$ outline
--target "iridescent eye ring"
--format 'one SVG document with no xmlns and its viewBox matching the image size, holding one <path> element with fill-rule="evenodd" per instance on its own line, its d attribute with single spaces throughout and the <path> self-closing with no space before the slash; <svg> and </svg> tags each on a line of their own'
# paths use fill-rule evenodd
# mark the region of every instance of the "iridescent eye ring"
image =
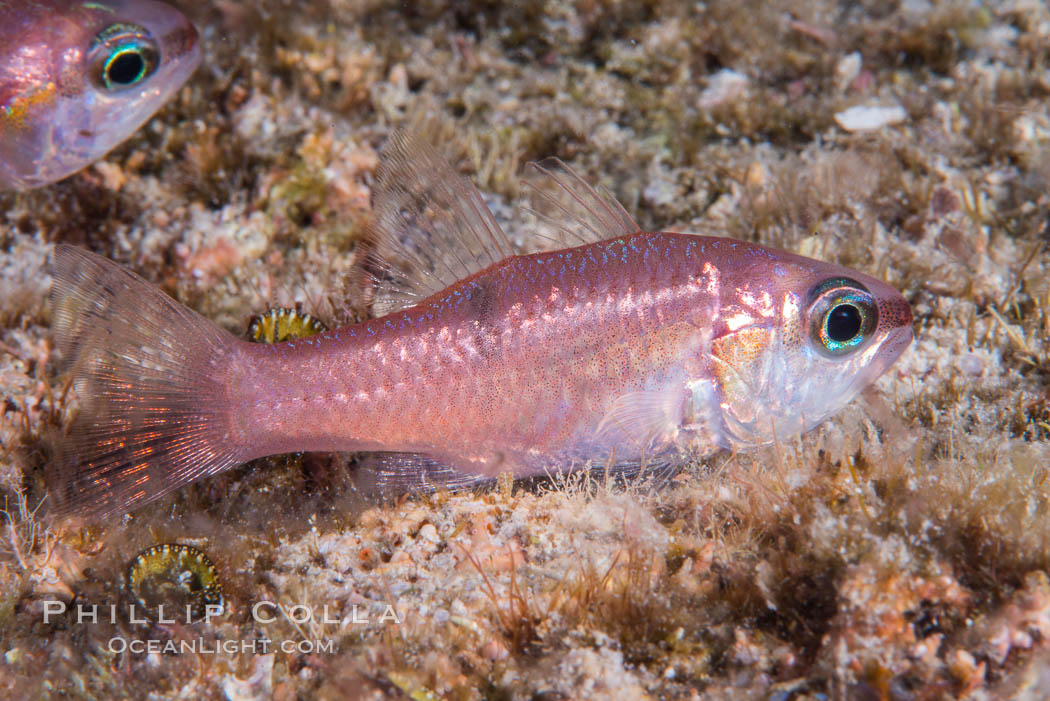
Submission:
<svg viewBox="0 0 1050 701">
<path fill-rule="evenodd" d="M 878 325 L 878 306 L 873 296 L 862 284 L 849 278 L 840 277 L 826 280 L 814 288 L 810 295 L 809 317 L 810 341 L 818 352 L 829 357 L 839 357 L 849 354 L 863 346 L 873 335 Z"/>
<path fill-rule="evenodd" d="M 155 72 L 159 64 L 159 50 L 156 43 L 146 29 L 137 25 L 122 23 L 118 23 L 108 27 L 96 36 L 88 53 L 94 82 L 107 91 L 115 92 L 134 87 L 144 81 Z"/>
</svg>

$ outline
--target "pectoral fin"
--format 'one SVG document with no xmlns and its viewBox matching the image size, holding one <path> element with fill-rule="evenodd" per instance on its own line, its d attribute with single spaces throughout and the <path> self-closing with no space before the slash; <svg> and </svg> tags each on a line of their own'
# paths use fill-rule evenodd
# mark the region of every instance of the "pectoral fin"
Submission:
<svg viewBox="0 0 1050 701">
<path fill-rule="evenodd" d="M 683 422 L 683 395 L 677 392 L 663 391 L 639 391 L 624 394 L 617 398 L 608 409 L 597 429 L 599 440 L 615 445 L 624 442 L 643 452 L 657 450 L 671 441 Z"/>
</svg>

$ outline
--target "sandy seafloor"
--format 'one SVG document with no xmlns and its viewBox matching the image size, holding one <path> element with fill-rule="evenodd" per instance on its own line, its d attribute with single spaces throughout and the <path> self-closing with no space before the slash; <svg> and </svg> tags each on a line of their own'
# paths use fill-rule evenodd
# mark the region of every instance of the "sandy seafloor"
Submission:
<svg viewBox="0 0 1050 701">
<path fill-rule="evenodd" d="M 210 0 L 181 4 L 203 30 L 205 63 L 175 101 L 106 160 L 63 183 L 28 194 L 0 193 L 0 487 L 8 512 L 0 528 L 0 692 L 6 698 L 388 698 L 513 699 L 652 698 L 1047 698 L 1050 694 L 1050 87 L 1050 12 L 1038 1 L 969 2 L 438 2 Z M 345 283 L 368 215 L 371 176 L 390 131 L 423 116 L 444 125 L 443 153 L 475 181 L 514 240 L 529 239 L 520 206 L 522 164 L 555 155 L 618 197 L 645 228 L 725 234 L 793 250 L 882 276 L 903 291 L 915 310 L 916 343 L 873 388 L 820 428 L 772 447 L 688 465 L 667 487 L 607 485 L 600 479 L 501 485 L 490 491 L 371 500 L 356 495 L 345 457 L 266 460 L 192 486 L 117 523 L 75 528 L 49 518 L 42 474 L 75 401 L 51 353 L 46 260 L 55 242 L 71 242 L 113 257 L 235 333 L 270 305 L 297 306 L 335 324 L 359 315 Z M 192 544 L 211 556 L 225 585 L 228 613 L 208 623 L 129 623 L 123 570 L 137 551 L 165 541 Z M 118 653 L 114 641 L 270 641 L 269 652 Z M 47 600 L 118 606 L 115 622 L 42 617 Z M 252 622 L 251 606 L 261 600 L 312 607 L 313 621 Z M 852 121 L 854 106 L 889 107 L 889 123 Z"/>
</svg>

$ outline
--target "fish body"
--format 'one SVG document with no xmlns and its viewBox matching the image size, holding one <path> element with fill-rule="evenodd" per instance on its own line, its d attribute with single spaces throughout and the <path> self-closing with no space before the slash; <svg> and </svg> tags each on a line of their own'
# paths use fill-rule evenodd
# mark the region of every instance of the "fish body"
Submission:
<svg viewBox="0 0 1050 701">
<path fill-rule="evenodd" d="M 66 0 L 14 0 L 0 3 L 0 189 L 26 190 L 60 180 L 100 158 L 134 132 L 180 88 L 201 61 L 196 29 L 182 14 L 169 5 L 152 0 L 96 0 L 88 3 Z"/>
<path fill-rule="evenodd" d="M 509 258 L 404 311 L 292 343 L 245 347 L 229 359 L 241 442 L 266 455 L 308 449 L 339 451 L 405 451 L 435 456 L 468 472 L 494 475 L 507 469 L 524 476 L 587 460 L 638 460 L 672 451 L 702 454 L 768 441 L 775 430 L 785 436 L 812 428 L 852 398 L 849 387 L 867 385 L 896 357 L 873 349 L 849 368 L 828 362 L 838 377 L 813 378 L 815 358 L 808 358 L 793 315 L 807 305 L 806 295 L 820 280 L 844 278 L 843 269 L 744 242 L 685 234 L 639 232 L 631 236 L 556 251 Z M 881 301 L 880 315 L 896 328 L 883 351 L 901 349 L 911 337 L 907 307 L 887 284 L 851 271 L 850 276 Z M 844 371 L 850 376 L 846 390 L 829 397 L 825 382 L 836 386 Z"/>
<path fill-rule="evenodd" d="M 911 341 L 911 312 L 905 299 L 886 283 L 856 271 L 742 241 L 708 236 L 640 231 L 618 204 L 560 174 L 553 179 L 589 213 L 584 229 L 613 236 L 547 252 L 501 256 L 509 247 L 472 187 L 460 182 L 421 147 L 402 138 L 376 176 L 377 229 L 418 260 L 421 234 L 433 244 L 443 230 L 465 232 L 463 250 L 443 260 L 463 261 L 472 250 L 475 264 L 445 264 L 458 280 L 372 320 L 277 345 L 241 342 L 104 258 L 64 245 L 55 252 L 54 324 L 61 351 L 72 361 L 84 407 L 73 427 L 52 492 L 73 511 L 109 513 L 143 503 L 196 478 L 262 455 L 298 451 L 367 451 L 381 454 L 379 465 L 404 481 L 462 483 L 507 472 L 525 476 L 598 464 L 635 465 L 751 446 L 810 429 L 842 407 L 890 366 Z M 442 278 L 439 259 L 420 290 L 434 289 Z"/>
</svg>

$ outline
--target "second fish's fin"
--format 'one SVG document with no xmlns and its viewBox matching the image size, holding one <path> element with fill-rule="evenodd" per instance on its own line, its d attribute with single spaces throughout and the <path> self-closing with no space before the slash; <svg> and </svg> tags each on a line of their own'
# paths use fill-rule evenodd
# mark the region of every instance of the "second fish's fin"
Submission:
<svg viewBox="0 0 1050 701">
<path fill-rule="evenodd" d="M 374 289 L 373 312 L 379 315 L 405 308 L 514 254 L 509 242 L 477 189 L 453 170 L 449 163 L 428 143 L 425 132 L 421 129 L 410 133 L 400 132 L 393 136 L 381 155 L 373 189 L 372 247 L 367 263 Z"/>
<path fill-rule="evenodd" d="M 495 481 L 493 476 L 473 474 L 459 471 L 446 462 L 423 454 L 382 452 L 363 455 L 359 460 L 355 478 L 358 489 L 366 493 L 377 493 L 389 496 L 402 493 L 417 491 L 428 492 L 440 489 L 455 490 L 468 489 Z"/>
<path fill-rule="evenodd" d="M 524 182 L 530 191 L 530 205 L 525 209 L 536 217 L 546 232 L 537 232 L 543 248 L 561 248 L 578 246 L 637 233 L 640 229 L 632 217 L 615 198 L 603 190 L 598 191 L 558 158 L 549 158 L 529 165 L 533 176 Z"/>
</svg>

